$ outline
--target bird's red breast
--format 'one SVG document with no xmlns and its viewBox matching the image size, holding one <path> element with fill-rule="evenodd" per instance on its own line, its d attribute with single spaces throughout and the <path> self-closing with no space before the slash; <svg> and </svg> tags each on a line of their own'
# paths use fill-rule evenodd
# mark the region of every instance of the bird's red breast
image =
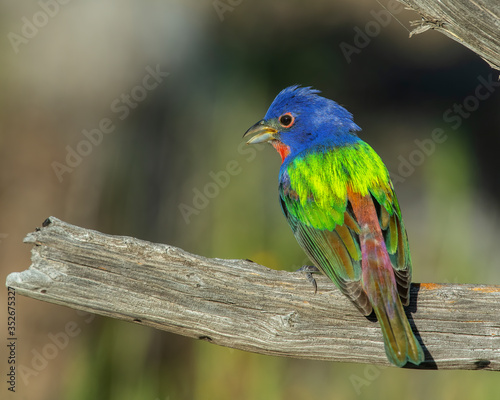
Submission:
<svg viewBox="0 0 500 400">
<path fill-rule="evenodd" d="M 281 142 L 277 140 L 272 140 L 271 143 L 273 147 L 274 147 L 281 157 L 283 164 L 284 159 L 290 154 L 290 147 Z"/>
</svg>

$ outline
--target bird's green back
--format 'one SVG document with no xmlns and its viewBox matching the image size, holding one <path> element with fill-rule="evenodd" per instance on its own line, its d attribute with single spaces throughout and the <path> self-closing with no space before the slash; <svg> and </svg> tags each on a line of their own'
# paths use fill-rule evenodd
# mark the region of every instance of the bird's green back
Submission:
<svg viewBox="0 0 500 400">
<path fill-rule="evenodd" d="M 284 171 L 288 175 L 290 184 L 289 189 L 297 195 L 294 201 L 289 204 L 288 211 L 303 223 L 317 229 L 333 230 L 338 225 L 343 225 L 347 201 L 348 190 L 363 196 L 371 193 L 381 206 L 385 208 L 389 215 L 393 215 L 393 190 L 388 171 L 380 158 L 368 144 L 360 140 L 356 143 L 334 148 L 320 146 L 297 156 L 286 165 Z M 399 214 L 399 208 L 396 203 L 396 209 Z"/>
</svg>

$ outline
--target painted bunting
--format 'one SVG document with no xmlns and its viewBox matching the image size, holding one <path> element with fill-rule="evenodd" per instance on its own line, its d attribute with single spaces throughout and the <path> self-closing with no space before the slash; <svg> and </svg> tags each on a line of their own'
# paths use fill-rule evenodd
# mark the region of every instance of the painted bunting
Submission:
<svg viewBox="0 0 500 400">
<path fill-rule="evenodd" d="M 400 367 L 409 362 L 417 365 L 424 361 L 424 353 L 410 326 L 403 307 L 409 303 L 411 275 L 411 261 L 408 240 L 400 209 L 388 171 L 380 158 L 371 147 L 357 136 L 360 127 L 353 122 L 352 114 L 335 102 L 319 95 L 320 91 L 307 87 L 291 86 L 280 92 L 271 105 L 264 118 L 251 127 L 244 136 L 253 135 L 246 144 L 269 142 L 278 152 L 282 160 L 279 176 L 279 198 L 283 212 L 298 242 L 316 267 L 333 281 L 342 292 L 350 299 L 363 315 L 368 316 L 374 311 L 382 329 L 387 357 L 392 364 Z"/>
</svg>

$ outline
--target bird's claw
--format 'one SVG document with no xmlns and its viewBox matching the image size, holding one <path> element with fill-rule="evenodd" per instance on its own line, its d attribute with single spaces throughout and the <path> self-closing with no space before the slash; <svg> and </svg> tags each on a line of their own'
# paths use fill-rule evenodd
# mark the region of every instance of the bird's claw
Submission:
<svg viewBox="0 0 500 400">
<path fill-rule="evenodd" d="M 306 265 L 304 265 L 295 272 L 300 272 L 304 273 L 308 281 L 313 285 L 315 295 L 317 292 L 317 283 L 315 279 L 312 274 L 320 272 L 318 268 L 314 266 Z"/>
</svg>

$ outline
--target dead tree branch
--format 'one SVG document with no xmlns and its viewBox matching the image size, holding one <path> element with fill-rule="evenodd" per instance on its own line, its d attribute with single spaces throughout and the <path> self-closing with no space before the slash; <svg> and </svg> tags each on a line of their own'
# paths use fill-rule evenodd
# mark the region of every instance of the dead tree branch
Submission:
<svg viewBox="0 0 500 400">
<path fill-rule="evenodd" d="M 129 237 L 113 236 L 71 225 L 52 217 L 44 222 L 43 227 L 27 235 L 25 242 L 32 244 L 32 264 L 28 270 L 8 275 L 6 284 L 22 295 L 148 326 L 225 346 L 258 353 L 301 358 L 389 365 L 385 355 L 382 337 L 378 322 L 363 317 L 326 277 L 318 276 L 318 293 L 314 294 L 311 284 L 299 273 L 272 270 L 249 261 L 205 258 L 168 245 L 152 243 Z M 442 284 L 414 284 L 412 288 L 412 302 L 408 309 L 411 322 L 426 351 L 426 362 L 418 368 L 500 370 L 500 286 Z"/>
<path fill-rule="evenodd" d="M 418 27 L 411 34 L 422 33 L 429 29 L 435 29 L 472 50 L 487 62 L 493 69 L 500 70 L 500 2 L 496 0 L 444 0 L 440 1 L 430 0 L 398 0 L 410 9 L 415 11 L 421 16 L 421 20 L 412 23 Z"/>
</svg>

